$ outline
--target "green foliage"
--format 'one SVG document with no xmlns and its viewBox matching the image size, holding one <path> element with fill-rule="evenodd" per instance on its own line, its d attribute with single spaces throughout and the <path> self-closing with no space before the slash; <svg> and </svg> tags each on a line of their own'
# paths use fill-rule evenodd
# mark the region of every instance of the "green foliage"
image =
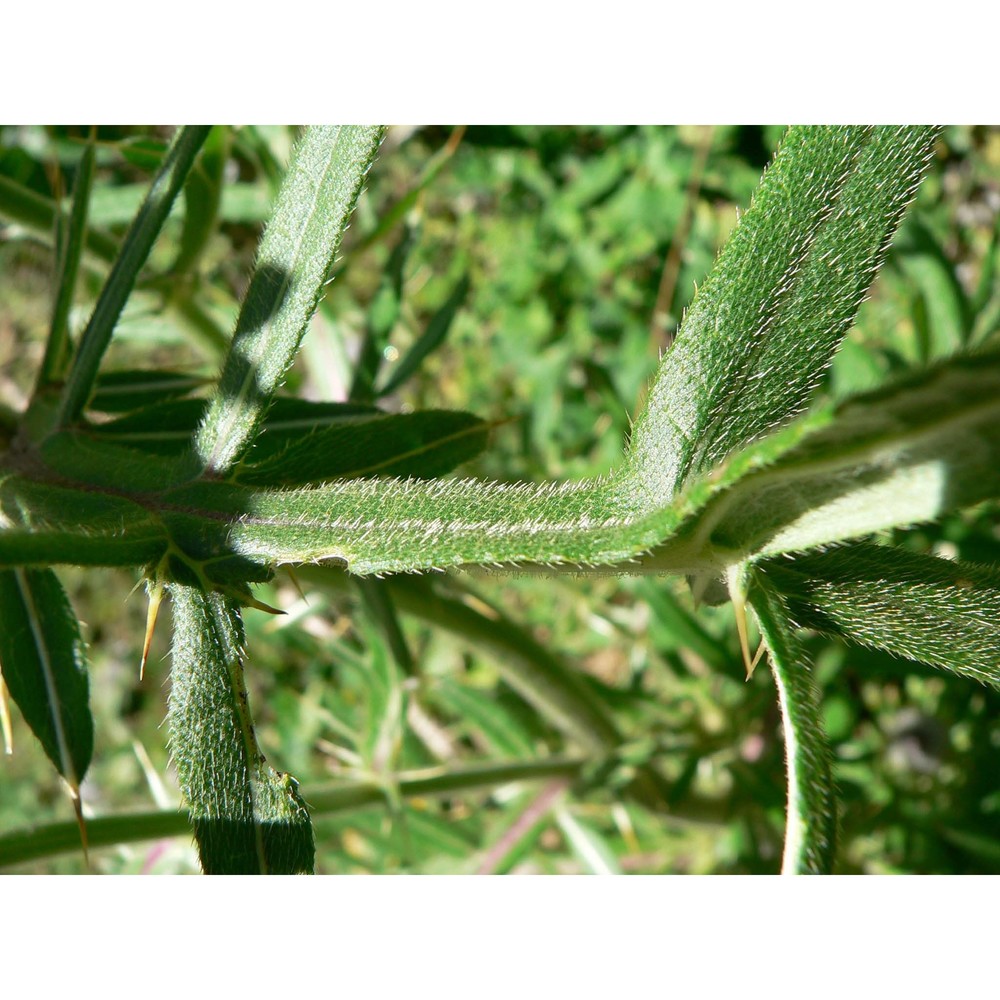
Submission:
<svg viewBox="0 0 1000 1000">
<path fill-rule="evenodd" d="M 45 668 L 81 646 L 52 564 L 142 568 L 154 605 L 165 585 L 174 614 L 169 744 L 205 871 L 311 871 L 314 817 L 320 869 L 500 870 L 545 859 L 553 835 L 582 870 L 615 873 L 641 840 L 663 845 L 665 868 L 694 851 L 696 869 L 771 870 L 784 809 L 767 775 L 781 762 L 777 706 L 787 759 L 786 872 L 866 866 L 852 813 L 856 800 L 904 805 L 924 793 L 865 760 L 901 733 L 885 683 L 843 693 L 854 661 L 814 632 L 995 682 L 995 573 L 882 545 L 824 546 L 892 529 L 910 546 L 906 525 L 938 523 L 977 562 L 992 525 L 952 514 L 996 497 L 996 350 L 960 355 L 912 373 L 903 359 L 925 363 L 984 343 L 996 305 L 995 234 L 970 253 L 982 266 L 973 294 L 958 277 L 932 211 L 904 227 L 887 281 L 917 349 L 886 339 L 874 303 L 857 318 L 862 340 L 832 362 L 940 139 L 933 128 L 792 128 L 659 365 L 621 461 L 608 473 L 626 410 L 648 370 L 648 350 L 679 315 L 684 283 L 704 273 L 728 225 L 712 213 L 720 193 L 744 204 L 757 163 L 739 131 L 688 135 L 668 130 L 471 130 L 410 171 L 380 163 L 331 294 L 326 281 L 383 133 L 374 127 L 307 130 L 278 189 L 280 132 L 184 130 L 172 141 L 89 142 L 75 157 L 76 191 L 56 281 L 61 293 L 31 407 L 4 417 L 0 466 L 0 573 L 42 588 L 43 656 L 0 648 L 11 695 L 66 778 L 67 755 L 37 719 L 60 719 Z M 735 679 L 736 635 L 707 607 L 698 620 L 658 577 L 687 575 L 697 599 L 733 598 L 746 665 L 751 665 L 746 606 L 759 623 L 779 698 L 759 672 L 745 685 Z M 43 178 L 0 154 L 0 213 L 41 230 L 61 214 Z M 494 580 L 345 578 L 475 565 L 530 572 L 502 587 L 530 625 L 557 629 L 558 641 L 541 642 L 486 600 Z M 103 229 L 140 201 L 135 184 L 104 208 L 88 173 L 117 154 L 119 170 L 159 170 L 121 249 Z M 131 287 L 192 356 L 139 367 L 124 296 Z M 949 708 L 967 746 L 991 740 L 982 696 L 918 686 L 927 713 Z M 278 192 L 241 307 L 229 247 L 249 266 L 248 204 L 267 186 Z M 983 863 L 989 821 L 929 825 L 904 812 L 892 829 L 920 829 Z M 65 321 L 76 259 L 98 305 L 61 383 L 74 325 Z M 162 820 L 90 821 L 91 845 L 176 830 L 173 809 Z M 0 864 L 67 849 L 73 838 L 55 825 L 35 850 L 18 833 L 0 839 Z M 529 409 L 519 429 L 457 411 L 482 395 L 484 416 L 520 397 Z M 585 607 L 553 572 L 612 573 Z M 231 158 L 259 177 L 239 205 L 222 179 Z M 33 616 L 8 586 L 1 613 L 12 636 Z M 505 216 L 467 211 L 465 190 L 505 200 Z M 241 606 L 289 608 L 267 626 L 248 613 L 245 655 Z M 288 564 L 309 594 L 303 604 L 273 574 Z M 559 643 L 603 677 L 583 677 L 552 649 Z M 61 725 L 90 722 L 85 687 Z M 488 367 L 470 360 L 485 330 L 496 350 Z M 279 393 L 287 385 L 347 401 L 319 403 Z M 357 363 L 347 362 L 342 330 L 360 330 Z M 96 370 L 115 329 L 116 371 Z M 398 394 L 410 394 L 416 413 L 383 412 Z M 318 303 L 322 303 L 300 364 L 291 365 Z M 840 790 L 842 847 L 836 854 L 834 786 Z M 594 640 L 602 633 L 623 635 L 625 655 Z M 247 683 L 266 724 L 260 732 L 249 715 Z M 267 765 L 261 745 L 308 786 Z M 323 761 L 336 761 L 337 783 L 322 788 Z M 456 641 L 484 651 L 496 664 L 457 652 Z M 439 479 L 462 462 L 479 476 Z M 658 286 L 646 262 L 667 258 Z M 473 788 L 489 789 L 487 810 L 476 808 Z M 822 386 L 836 396 L 805 408 Z"/>
</svg>

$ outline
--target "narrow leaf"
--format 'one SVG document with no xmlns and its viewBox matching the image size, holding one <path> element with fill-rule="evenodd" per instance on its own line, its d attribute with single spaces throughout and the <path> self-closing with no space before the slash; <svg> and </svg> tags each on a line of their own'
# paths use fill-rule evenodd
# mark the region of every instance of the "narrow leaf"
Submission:
<svg viewBox="0 0 1000 1000">
<path fill-rule="evenodd" d="M 421 478 L 430 478 L 443 474 L 480 453 L 486 445 L 489 425 L 467 413 L 429 410 L 397 415 L 382 414 L 342 421 L 312 433 L 302 434 L 284 450 L 268 459 L 251 461 L 237 469 L 235 480 L 249 485 L 296 486 L 351 477 L 382 475 Z"/>
<path fill-rule="evenodd" d="M 58 424 L 62 426 L 75 422 L 84 409 L 96 381 L 98 368 L 126 301 L 131 292 L 139 273 L 210 128 L 191 125 L 178 131 L 145 200 L 128 233 L 82 337 L 71 365 L 61 401 Z"/>
<path fill-rule="evenodd" d="M 85 241 L 88 208 L 94 173 L 95 144 L 92 140 L 87 146 L 77 168 L 72 208 L 68 220 L 59 219 L 57 245 L 57 271 L 55 285 L 57 289 L 49 335 L 37 379 L 36 391 L 61 378 L 68 359 L 71 346 L 69 334 L 69 316 L 76 288 L 76 281 Z"/>
<path fill-rule="evenodd" d="M 375 397 L 375 383 L 391 333 L 398 319 L 402 304 L 403 290 L 403 272 L 407 259 L 415 241 L 415 230 L 407 225 L 391 254 L 383 272 L 380 284 L 369 307 L 365 332 L 349 395 L 352 401 L 369 401 Z"/>
<path fill-rule="evenodd" d="M 110 421 L 88 427 L 87 432 L 111 440 L 163 454 L 179 454 L 189 448 L 192 436 L 207 412 L 207 401 L 200 399 L 172 399 L 154 403 Z M 345 420 L 379 414 L 374 407 L 360 404 L 340 403 L 318 403 L 302 400 L 278 398 L 274 400 L 249 458 L 255 461 L 270 460 L 300 440 L 302 435 L 332 427 Z"/>
<path fill-rule="evenodd" d="M 563 807 L 556 810 L 557 822 L 569 845 L 572 852 L 587 873 L 597 875 L 618 875 L 623 874 L 613 850 L 604 837 L 587 824 L 576 818 L 567 808 Z"/>
<path fill-rule="evenodd" d="M 506 684 L 537 711 L 547 722 L 580 746 L 595 754 L 608 754 L 623 741 L 613 716 L 605 703 L 590 690 L 572 668 L 515 623 L 499 613 L 488 616 L 457 597 L 437 592 L 426 578 L 398 577 L 387 581 L 393 601 L 401 611 L 413 614 L 470 642 L 491 653 Z M 327 570 L 315 571 L 305 568 L 302 576 L 326 587 L 347 586 L 345 577 Z"/>
<path fill-rule="evenodd" d="M 0 567 L 62 565 L 133 566 L 158 561 L 169 541 L 164 525 L 158 518 L 133 502 L 122 497 L 89 490 L 71 489 L 10 476 L 0 479 Z"/>
<path fill-rule="evenodd" d="M 365 177 L 375 157 L 384 130 L 377 127 L 339 126 L 308 129 L 295 150 L 270 223 L 261 242 L 257 265 L 238 320 L 234 338 L 207 414 L 195 438 L 196 450 L 203 468 L 214 476 L 222 476 L 242 457 L 297 351 L 298 346 L 318 302 Z"/>
<path fill-rule="evenodd" d="M 934 520 L 944 513 L 1000 496 L 1000 351 L 956 358 L 887 387 L 813 414 L 800 426 L 807 431 L 798 442 L 766 464 L 738 479 L 682 530 L 698 537 L 703 545 L 749 553 L 777 554 L 826 544 L 897 526 Z"/>
<path fill-rule="evenodd" d="M 314 851 L 312 829 L 308 812 L 293 778 L 270 769 L 257 743 L 249 711 L 243 674 L 244 634 L 239 612 L 229 599 L 175 583 L 170 587 L 174 621 L 174 639 L 169 710 L 170 746 L 192 822 L 204 871 L 208 874 L 291 874 L 312 872 Z"/>
<path fill-rule="evenodd" d="M 204 378 L 186 373 L 160 369 L 145 370 L 123 370 L 99 374 L 96 387 L 90 402 L 91 409 L 106 413 L 124 413 L 182 397 L 202 387 L 207 382 Z M 194 420 L 188 430 L 188 437 L 196 424 Z"/>
<path fill-rule="evenodd" d="M 431 318 L 422 334 L 394 369 L 390 377 L 378 391 L 378 396 L 386 396 L 394 392 L 416 373 L 425 359 L 443 343 L 448 334 L 455 316 L 464 302 L 470 287 L 468 275 L 462 277 L 445 302 Z"/>
<path fill-rule="evenodd" d="M 398 774 L 396 784 L 402 796 L 422 799 L 468 792 L 487 792 L 496 787 L 517 782 L 531 782 L 563 776 L 575 778 L 587 762 L 580 758 L 553 757 L 545 760 L 478 764 L 452 770 L 437 768 Z M 173 811 L 152 811 L 100 817 L 87 821 L 90 847 L 105 847 L 182 835 L 190 829 L 188 813 Z M 0 869 L 43 859 L 79 849 L 79 831 L 75 824 L 62 822 L 47 824 L 0 834 Z M 315 815 L 339 815 L 384 802 L 385 792 L 382 782 L 367 781 L 341 781 L 331 786 L 307 788 L 304 797 Z"/>
<path fill-rule="evenodd" d="M 732 452 L 772 430 L 802 410 L 850 324 L 929 161 L 938 131 L 930 127 L 792 127 L 763 177 L 748 211 L 744 214 L 687 313 L 677 339 L 654 380 L 645 409 L 635 428 L 628 462 L 647 495 L 660 504 L 691 479 L 705 473 Z"/>
<path fill-rule="evenodd" d="M 1000 572 L 996 568 L 952 561 L 868 543 L 860 543 L 785 560 L 763 562 L 759 570 L 783 595 L 792 618 L 802 626 L 967 676 L 1000 688 Z"/>
<path fill-rule="evenodd" d="M 86 773 L 93 752 L 93 724 L 89 706 L 89 688 L 86 653 L 76 617 L 55 574 L 49 569 L 0 569 L 0 667 L 10 695 L 58 771 L 75 793 Z"/>
<path fill-rule="evenodd" d="M 831 778 L 832 755 L 823 729 L 816 690 L 808 663 L 793 630 L 783 598 L 762 575 L 756 574 L 752 579 L 750 597 L 768 652 L 772 671 L 778 691 L 785 739 L 788 790 L 786 838 L 782 867 L 783 874 L 828 874 L 832 870 L 835 852 L 836 810 Z"/>
<path fill-rule="evenodd" d="M 201 254 L 215 230 L 220 209 L 225 168 L 228 157 L 227 129 L 217 125 L 210 133 L 206 141 L 197 169 L 191 171 L 184 186 L 185 213 L 178 254 L 171 269 L 173 280 L 179 282 L 186 273 L 194 269 Z"/>
<path fill-rule="evenodd" d="M 60 208 L 55 201 L 30 189 L 7 177 L 0 176 L 0 215 L 23 225 L 42 236 L 51 238 Z M 118 243 L 105 233 L 88 228 L 83 236 L 87 251 L 102 260 L 111 262 L 118 252 Z"/>
</svg>

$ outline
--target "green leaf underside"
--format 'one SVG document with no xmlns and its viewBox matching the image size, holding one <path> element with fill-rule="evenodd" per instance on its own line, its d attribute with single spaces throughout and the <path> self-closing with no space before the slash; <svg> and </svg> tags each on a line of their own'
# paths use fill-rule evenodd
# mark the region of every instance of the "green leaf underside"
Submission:
<svg viewBox="0 0 1000 1000">
<path fill-rule="evenodd" d="M 792 620 L 803 627 L 944 669 L 1000 688 L 1000 574 L 996 568 L 952 561 L 867 543 L 858 543 L 786 560 L 762 562 L 759 572 L 782 594 Z"/>
<path fill-rule="evenodd" d="M 785 739 L 788 790 L 787 823 L 782 869 L 784 874 L 828 874 L 832 869 L 835 852 L 836 812 L 831 773 L 831 754 L 822 725 L 817 692 L 802 649 L 789 623 L 788 611 L 783 598 L 761 574 L 755 572 L 751 579 L 750 597 L 768 652 L 772 671 L 778 691 Z"/>
<path fill-rule="evenodd" d="M 746 454 L 758 467 L 740 478 L 727 471 L 715 475 L 731 482 L 680 531 L 697 536 L 699 543 L 751 554 L 778 554 L 818 546 L 896 526 L 935 520 L 944 514 L 1000 495 L 1000 351 L 952 359 L 881 389 L 816 412 Z"/>
<path fill-rule="evenodd" d="M 93 750 L 93 724 L 89 706 L 89 686 L 85 648 L 76 618 L 61 585 L 53 572 L 47 569 L 0 570 L 0 668 L 11 696 L 48 756 L 68 784 L 75 790 L 86 774 Z"/>
<path fill-rule="evenodd" d="M 308 128 L 295 149 L 272 216 L 260 245 L 256 268 L 239 317 L 234 337 L 208 411 L 195 439 L 195 448 L 204 471 L 216 476 L 225 475 L 243 456 L 294 357 L 309 320 L 315 310 L 351 214 L 384 133 L 382 127 L 354 126 Z"/>
<path fill-rule="evenodd" d="M 170 746 L 197 840 L 203 869 L 208 874 L 294 874 L 312 872 L 314 849 L 311 821 L 293 778 L 272 770 L 259 750 L 249 712 L 243 675 L 244 633 L 238 609 L 229 599 L 175 583 L 171 588 L 174 634 L 169 711 Z"/>
</svg>

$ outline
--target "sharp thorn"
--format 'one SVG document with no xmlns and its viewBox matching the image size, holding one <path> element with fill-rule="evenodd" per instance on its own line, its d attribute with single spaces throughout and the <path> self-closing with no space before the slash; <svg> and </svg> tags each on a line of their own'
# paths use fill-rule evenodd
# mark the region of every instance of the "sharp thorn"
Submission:
<svg viewBox="0 0 1000 1000">
<path fill-rule="evenodd" d="M 158 582 L 152 584 L 149 589 L 149 599 L 143 648 L 140 663 L 139 679 L 141 683 L 144 676 L 144 670 L 148 656 L 163 594 L 163 584 Z"/>
</svg>

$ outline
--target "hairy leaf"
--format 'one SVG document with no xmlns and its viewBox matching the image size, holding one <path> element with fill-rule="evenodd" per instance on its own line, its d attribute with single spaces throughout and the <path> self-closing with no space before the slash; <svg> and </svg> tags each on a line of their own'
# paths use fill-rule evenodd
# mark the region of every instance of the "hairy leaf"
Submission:
<svg viewBox="0 0 1000 1000">
<path fill-rule="evenodd" d="M 163 454 L 180 454 L 189 448 L 193 436 L 207 409 L 207 401 L 200 399 L 173 399 L 154 403 L 110 421 L 88 427 L 87 432 L 105 439 Z M 303 434 L 317 432 L 354 418 L 377 415 L 379 411 L 373 406 L 351 403 L 323 403 L 277 397 L 273 402 L 247 460 L 260 461 L 272 458 L 300 440 Z"/>
<path fill-rule="evenodd" d="M 802 424 L 802 440 L 766 461 L 766 466 L 733 481 L 684 531 L 693 533 L 703 544 L 745 553 L 777 554 L 826 544 L 891 527 L 932 520 L 948 512 L 1000 495 L 1000 351 L 956 358 L 895 384 L 812 415 Z"/>
<path fill-rule="evenodd" d="M 257 265 L 238 320 L 235 334 L 207 413 L 194 441 L 202 468 L 214 476 L 225 475 L 243 455 L 295 355 L 310 318 L 314 312 L 368 170 L 374 160 L 384 130 L 380 127 L 337 126 L 308 128 L 297 146 L 259 249 Z"/>
<path fill-rule="evenodd" d="M 203 386 L 207 380 L 199 376 L 162 369 L 145 370 L 122 370 L 100 374 L 90 403 L 91 409 L 107 413 L 123 413 L 141 408 L 151 408 L 157 403 L 182 397 Z M 189 437 L 197 421 L 193 421 L 187 432 Z"/>
<path fill-rule="evenodd" d="M 243 673 L 244 633 L 239 612 L 229 599 L 175 583 L 170 587 L 174 622 L 174 636 L 169 707 L 170 746 L 198 843 L 203 868 L 207 874 L 291 874 L 312 872 L 314 851 L 312 829 L 308 811 L 291 776 L 271 770 L 257 743 L 248 705 Z"/>
<path fill-rule="evenodd" d="M 993 567 L 951 561 L 869 543 L 859 543 L 785 560 L 771 560 L 761 564 L 759 571 L 783 596 L 792 619 L 802 626 L 967 676 L 1000 688 L 1000 571 Z"/>
<path fill-rule="evenodd" d="M 93 724 L 89 706 L 89 688 L 86 653 L 76 617 L 58 580 L 50 569 L 19 569 L 0 570 L 0 668 L 11 696 L 56 768 L 75 791 L 86 774 L 93 752 Z"/>
<path fill-rule="evenodd" d="M 686 315 L 675 344 L 662 363 L 633 434 L 629 460 L 636 482 L 652 501 L 661 503 L 694 477 L 707 473 L 730 453 L 768 433 L 802 410 L 850 324 L 928 163 L 938 130 L 932 128 L 846 127 L 792 127 L 740 221 Z"/>
<path fill-rule="evenodd" d="M 272 486 L 295 486 L 341 478 L 379 475 L 422 478 L 435 477 L 476 456 L 487 444 L 488 425 L 467 413 L 429 410 L 399 415 L 381 414 L 347 420 L 320 430 L 300 435 L 281 452 L 260 461 L 251 451 L 250 461 L 238 468 L 235 477 L 240 483 Z"/>
<path fill-rule="evenodd" d="M 835 852 L 836 812 L 831 773 L 831 754 L 822 725 L 817 694 L 809 665 L 789 623 L 788 611 L 782 597 L 764 576 L 755 573 L 751 581 L 750 598 L 766 644 L 779 698 L 784 730 L 788 786 L 787 825 L 782 870 L 786 874 L 825 874 L 832 870 Z"/>
</svg>

